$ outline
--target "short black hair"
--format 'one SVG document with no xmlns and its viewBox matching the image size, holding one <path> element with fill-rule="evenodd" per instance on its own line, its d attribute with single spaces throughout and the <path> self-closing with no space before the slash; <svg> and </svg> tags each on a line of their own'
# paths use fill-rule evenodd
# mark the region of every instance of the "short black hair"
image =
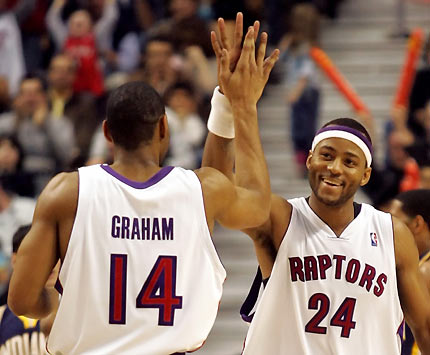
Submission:
<svg viewBox="0 0 430 355">
<path fill-rule="evenodd" d="M 24 225 L 18 228 L 18 229 L 13 236 L 12 243 L 12 249 L 13 253 L 16 253 L 18 250 L 19 246 L 20 246 L 22 241 L 29 231 L 31 227 L 31 225 Z"/>
<path fill-rule="evenodd" d="M 333 120 L 332 120 L 324 124 L 322 128 L 324 128 L 331 125 L 338 125 L 348 127 L 357 130 L 363 134 L 369 141 L 372 145 L 372 141 L 370 135 L 364 126 L 356 120 L 351 118 L 338 118 Z"/>
<path fill-rule="evenodd" d="M 418 215 L 422 216 L 424 220 L 430 228 L 430 189 L 417 189 L 403 192 L 398 195 L 394 198 L 402 203 L 402 211 L 410 217 L 414 217 Z"/>
<path fill-rule="evenodd" d="M 150 142 L 153 137 L 155 127 L 160 119 L 165 113 L 165 108 L 161 97 L 151 86 L 141 81 L 127 83 L 117 88 L 110 94 L 107 105 L 107 124 L 115 144 L 129 151 L 137 149 L 141 143 L 146 144 Z"/>
</svg>

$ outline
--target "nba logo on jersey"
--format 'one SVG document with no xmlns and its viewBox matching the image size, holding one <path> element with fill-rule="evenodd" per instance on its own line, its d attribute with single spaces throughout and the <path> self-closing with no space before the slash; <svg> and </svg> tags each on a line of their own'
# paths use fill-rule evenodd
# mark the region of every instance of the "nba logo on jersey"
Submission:
<svg viewBox="0 0 430 355">
<path fill-rule="evenodd" d="M 378 241 L 376 233 L 372 232 L 373 233 L 370 233 L 371 244 L 372 246 L 376 246 L 378 245 Z"/>
</svg>

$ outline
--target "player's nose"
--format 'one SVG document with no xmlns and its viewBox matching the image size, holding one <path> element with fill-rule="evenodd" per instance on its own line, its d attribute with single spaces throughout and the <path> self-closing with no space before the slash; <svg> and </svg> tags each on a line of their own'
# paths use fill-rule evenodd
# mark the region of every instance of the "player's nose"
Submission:
<svg viewBox="0 0 430 355">
<path fill-rule="evenodd" d="M 330 172 L 334 175 L 338 175 L 341 173 L 342 169 L 341 170 L 342 164 L 341 159 L 338 157 L 329 162 L 327 167 Z"/>
</svg>

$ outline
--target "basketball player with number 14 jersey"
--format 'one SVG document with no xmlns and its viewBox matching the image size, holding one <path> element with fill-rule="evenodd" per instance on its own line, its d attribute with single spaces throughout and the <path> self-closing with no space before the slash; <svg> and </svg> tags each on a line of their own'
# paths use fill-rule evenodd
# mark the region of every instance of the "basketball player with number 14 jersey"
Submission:
<svg viewBox="0 0 430 355">
<path fill-rule="evenodd" d="M 63 294 L 48 342 L 48 350 L 55 355 L 90 354 L 138 354 L 163 355 L 196 350 L 203 344 L 213 324 L 219 305 L 225 273 L 212 244 L 211 235 L 215 221 L 231 229 L 252 228 L 264 222 L 270 212 L 270 181 L 258 132 L 257 103 L 279 54 L 276 50 L 264 61 L 267 35 L 263 36 L 258 52 L 255 47 L 254 30 L 249 29 L 236 71 L 230 72 L 228 60 L 220 66 L 226 96 L 232 101 L 236 139 L 234 144 L 237 156 L 236 182 L 232 182 L 215 168 L 204 168 L 194 171 L 161 166 L 169 145 L 169 127 L 162 98 L 153 88 L 142 82 L 133 82 L 122 85 L 111 93 L 107 107 L 107 118 L 103 125 L 104 136 L 113 144 L 114 160 L 113 165 L 99 165 L 81 168 L 78 172 L 60 174 L 52 179 L 39 198 L 32 226 L 19 249 L 16 264 L 11 279 L 8 303 L 13 312 L 40 319 L 52 310 L 52 301 L 56 295 L 43 286 L 58 258 L 62 261 L 57 289 Z"/>
</svg>

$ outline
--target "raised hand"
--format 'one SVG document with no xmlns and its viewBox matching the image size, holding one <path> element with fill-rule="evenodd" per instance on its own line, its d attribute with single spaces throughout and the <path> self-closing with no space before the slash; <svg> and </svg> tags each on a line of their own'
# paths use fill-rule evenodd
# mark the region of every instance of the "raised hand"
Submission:
<svg viewBox="0 0 430 355">
<path fill-rule="evenodd" d="M 254 27 L 250 27 L 247 32 L 242 50 L 234 72 L 231 71 L 231 59 L 229 51 L 224 47 L 221 51 L 220 61 L 219 80 L 225 94 L 231 103 L 236 102 L 247 102 L 251 104 L 256 104 L 261 96 L 270 74 L 276 62 L 279 58 L 279 50 L 275 49 L 270 56 L 265 59 L 266 48 L 267 44 L 267 33 L 261 33 L 260 43 L 257 54 L 255 48 L 255 32 Z"/>
<path fill-rule="evenodd" d="M 232 39 L 227 33 L 224 19 L 219 17 L 218 21 L 218 25 L 219 39 L 214 31 L 211 32 L 211 43 L 217 59 L 218 73 L 218 83 L 219 83 L 221 92 L 223 92 L 223 88 L 219 79 L 220 69 L 220 62 L 223 49 L 226 49 L 229 55 L 230 59 L 230 71 L 233 72 L 236 66 L 240 56 L 242 47 L 243 31 L 243 14 L 239 12 L 236 17 L 235 28 Z M 254 40 L 256 41 L 258 34 L 260 26 L 259 21 L 255 21 L 253 26 L 254 28 Z"/>
</svg>

